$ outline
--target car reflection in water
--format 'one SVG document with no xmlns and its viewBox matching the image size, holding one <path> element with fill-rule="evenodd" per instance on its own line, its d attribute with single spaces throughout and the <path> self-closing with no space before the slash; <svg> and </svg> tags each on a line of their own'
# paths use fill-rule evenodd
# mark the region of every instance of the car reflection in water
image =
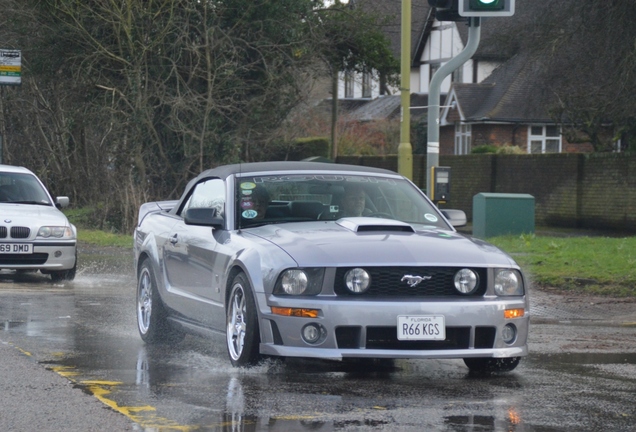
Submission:
<svg viewBox="0 0 636 432">
<path fill-rule="evenodd" d="M 526 430 L 517 408 L 517 399 L 496 400 L 465 398 L 459 411 L 497 413 L 493 415 L 468 414 L 440 417 L 448 408 L 448 401 L 442 398 L 436 403 L 413 403 L 389 396 L 401 392 L 402 380 L 412 380 L 412 375 L 422 372 L 417 361 L 382 362 L 374 364 L 367 363 L 363 369 L 358 362 L 338 363 L 305 359 L 290 359 L 284 364 L 275 361 L 264 364 L 247 372 L 240 372 L 227 366 L 222 360 L 209 358 L 204 367 L 195 369 L 186 361 L 178 362 L 176 356 L 161 354 L 148 346 L 139 348 L 136 364 L 136 384 L 144 398 L 159 400 L 173 399 L 179 395 L 197 409 L 188 410 L 180 427 L 193 428 L 202 427 L 220 431 L 339 431 L 349 427 L 394 427 L 398 430 L 416 418 L 427 417 L 429 424 L 444 424 L 447 430 L 503 430 L 512 432 Z M 197 363 L 202 362 L 202 351 L 181 352 L 178 357 Z M 483 382 L 473 379 L 473 374 L 463 372 L 457 385 Z M 497 381 L 505 379 L 506 385 L 520 385 L 514 376 L 492 377 Z M 364 398 L 366 385 L 387 389 Z M 157 412 L 150 412 L 147 423 L 157 425 Z M 310 388 L 321 388 L 320 393 L 304 393 Z M 137 420 L 144 428 L 145 418 L 141 412 Z M 440 372 L 447 378 L 448 370 Z M 182 392 L 187 388 L 187 397 Z"/>
</svg>

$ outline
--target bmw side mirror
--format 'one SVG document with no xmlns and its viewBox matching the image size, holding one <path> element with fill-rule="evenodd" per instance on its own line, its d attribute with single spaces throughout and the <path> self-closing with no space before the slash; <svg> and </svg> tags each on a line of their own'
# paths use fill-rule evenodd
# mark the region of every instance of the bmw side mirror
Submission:
<svg viewBox="0 0 636 432">
<path fill-rule="evenodd" d="M 66 196 L 60 196 L 55 198 L 55 206 L 59 209 L 65 208 L 69 206 L 70 202 L 69 198 Z"/>
</svg>

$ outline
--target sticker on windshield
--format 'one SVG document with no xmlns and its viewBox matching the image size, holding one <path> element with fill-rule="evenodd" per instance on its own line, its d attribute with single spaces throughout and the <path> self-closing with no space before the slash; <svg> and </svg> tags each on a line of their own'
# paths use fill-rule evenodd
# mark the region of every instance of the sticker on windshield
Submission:
<svg viewBox="0 0 636 432">
<path fill-rule="evenodd" d="M 428 213 L 424 215 L 425 219 L 431 222 L 437 222 L 438 220 L 437 216 L 436 216 L 432 214 Z"/>
<path fill-rule="evenodd" d="M 252 209 L 254 206 L 254 204 L 251 198 L 244 198 L 241 200 L 241 204 L 240 204 L 242 209 Z"/>
<path fill-rule="evenodd" d="M 242 212 L 242 217 L 247 219 L 251 219 L 255 218 L 258 214 L 255 210 L 253 210 L 249 209 L 251 210 L 246 210 Z"/>
<path fill-rule="evenodd" d="M 244 190 L 250 190 L 255 188 L 256 186 L 256 184 L 252 182 L 243 182 L 245 183 L 241 183 L 240 187 Z"/>
<path fill-rule="evenodd" d="M 253 191 L 254 190 L 248 189 L 242 189 L 241 191 L 242 195 L 247 196 L 248 196 L 252 195 Z"/>
</svg>

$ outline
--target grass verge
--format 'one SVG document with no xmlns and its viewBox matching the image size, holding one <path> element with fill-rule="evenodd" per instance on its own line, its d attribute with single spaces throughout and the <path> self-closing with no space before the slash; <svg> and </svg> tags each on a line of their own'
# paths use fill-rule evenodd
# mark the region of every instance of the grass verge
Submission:
<svg viewBox="0 0 636 432">
<path fill-rule="evenodd" d="M 590 294 L 623 297 L 636 297 L 636 237 L 613 238 L 607 237 L 558 237 L 527 235 L 489 238 L 488 241 L 510 254 L 524 270 L 534 284 L 543 287 L 564 290 L 573 290 Z"/>
<path fill-rule="evenodd" d="M 78 241 L 97 246 L 107 247 L 109 246 L 131 248 L 133 247 L 133 240 L 132 235 L 128 235 L 118 234 L 97 230 L 86 229 L 78 228 Z"/>
</svg>

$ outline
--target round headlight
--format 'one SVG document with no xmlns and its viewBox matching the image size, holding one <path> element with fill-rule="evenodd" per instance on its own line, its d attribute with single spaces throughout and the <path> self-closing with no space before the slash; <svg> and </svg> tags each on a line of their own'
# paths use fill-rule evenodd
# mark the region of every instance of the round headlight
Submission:
<svg viewBox="0 0 636 432">
<path fill-rule="evenodd" d="M 52 234 L 52 228 L 47 226 L 44 226 L 40 228 L 37 235 L 41 237 L 49 238 Z"/>
<path fill-rule="evenodd" d="M 496 294 L 501 296 L 512 295 L 521 295 L 520 289 L 521 287 L 519 278 L 516 272 L 512 270 L 500 270 L 496 272 L 494 286 Z"/>
<path fill-rule="evenodd" d="M 296 269 L 286 270 L 282 277 L 281 284 L 283 290 L 286 294 L 293 295 L 299 295 L 305 292 L 308 286 L 308 279 L 307 274 L 302 270 Z"/>
<path fill-rule="evenodd" d="M 477 286 L 478 281 L 478 277 L 476 273 L 469 269 L 461 269 L 455 274 L 454 281 L 455 288 L 462 294 L 469 294 L 473 292 Z"/>
<path fill-rule="evenodd" d="M 355 268 L 348 271 L 345 275 L 345 282 L 347 287 L 351 292 L 358 293 L 363 293 L 369 288 L 370 284 L 370 277 L 368 273 L 363 269 L 359 268 Z"/>
</svg>

